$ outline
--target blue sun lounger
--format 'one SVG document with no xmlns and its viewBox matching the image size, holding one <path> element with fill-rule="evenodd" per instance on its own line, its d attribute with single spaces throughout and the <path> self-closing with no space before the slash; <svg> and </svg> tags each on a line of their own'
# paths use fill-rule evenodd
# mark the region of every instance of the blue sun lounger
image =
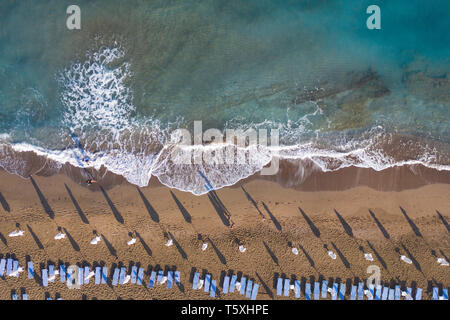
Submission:
<svg viewBox="0 0 450 320">
<path fill-rule="evenodd" d="M 213 298 L 216 296 L 216 280 L 212 280 L 211 282 L 210 289 L 210 297 Z"/>
<path fill-rule="evenodd" d="M 22 300 L 28 300 L 28 295 L 25 293 L 23 293 L 22 296 Z"/>
<path fill-rule="evenodd" d="M 345 300 L 346 285 L 345 283 L 341 283 L 340 285 L 339 294 L 338 300 Z"/>
<path fill-rule="evenodd" d="M 60 267 L 60 281 L 61 283 L 65 283 L 66 279 L 66 266 L 63 264 L 61 264 Z"/>
<path fill-rule="evenodd" d="M 400 300 L 401 296 L 401 290 L 400 285 L 396 285 L 395 288 L 395 300 Z"/>
<path fill-rule="evenodd" d="M 53 277 L 55 274 L 54 266 L 55 265 L 51 264 L 49 265 L 48 266 L 48 270 L 49 278 L 51 278 L 51 280 L 48 280 L 53 283 L 54 282 L 54 278 Z"/>
<path fill-rule="evenodd" d="M 237 282 L 237 277 L 236 275 L 232 275 L 231 282 L 230 280 L 230 285 L 229 292 L 232 292 L 230 293 L 234 292 L 235 288 L 236 280 Z"/>
<path fill-rule="evenodd" d="M 229 276 L 225 276 L 224 278 L 223 287 L 223 291 L 222 289 L 223 294 L 227 294 L 228 293 L 230 278 Z"/>
<path fill-rule="evenodd" d="M 200 275 L 197 271 L 194 275 L 193 281 L 193 285 L 192 289 L 195 290 L 199 289 L 198 288 L 198 284 L 200 276 Z"/>
<path fill-rule="evenodd" d="M 253 284 L 253 281 L 252 280 L 248 280 L 247 284 L 246 293 L 246 298 L 250 298 L 251 296 Z"/>
<path fill-rule="evenodd" d="M 382 298 L 382 300 L 386 300 L 388 299 L 389 289 L 388 287 L 383 287 L 382 296 L 381 300 Z"/>
<path fill-rule="evenodd" d="M 48 271 L 47 269 L 43 269 L 41 270 L 42 280 L 42 285 L 45 287 L 49 286 L 48 285 Z"/>
<path fill-rule="evenodd" d="M 432 290 L 432 300 L 439 300 L 439 289 L 437 287 L 433 287 Z"/>
<path fill-rule="evenodd" d="M 125 267 L 121 267 L 119 277 L 119 284 L 123 284 L 125 279 L 126 273 L 126 269 Z"/>
<path fill-rule="evenodd" d="M 18 260 L 14 260 L 13 263 L 13 272 L 16 272 L 18 270 L 19 266 L 19 262 Z M 17 272 L 15 276 L 15 277 L 19 277 L 19 273 Z"/>
<path fill-rule="evenodd" d="M 301 287 L 300 282 L 299 280 L 295 280 L 294 288 L 295 296 L 296 298 L 300 298 L 301 294 Z"/>
<path fill-rule="evenodd" d="M 12 300 L 18 300 L 18 295 L 14 293 L 12 295 Z"/>
<path fill-rule="evenodd" d="M 73 277 L 72 276 L 73 270 L 72 268 L 68 268 L 67 271 L 66 275 L 67 277 L 67 284 L 68 286 L 72 285 L 73 281 Z"/>
<path fill-rule="evenodd" d="M 448 289 L 446 288 L 444 289 L 443 290 L 443 296 L 444 300 L 448 300 Z"/>
<path fill-rule="evenodd" d="M 357 288 L 355 285 L 353 285 L 351 291 L 350 300 L 356 300 L 356 296 Z"/>
<path fill-rule="evenodd" d="M 4 273 L 5 273 L 6 259 L 1 259 L 0 262 L 0 277 L 3 277 Z"/>
<path fill-rule="evenodd" d="M 33 263 L 32 261 L 28 261 L 27 265 L 28 279 L 33 279 L 34 277 L 34 272 Z"/>
<path fill-rule="evenodd" d="M 284 296 L 287 296 L 285 297 L 289 296 L 290 286 L 290 279 L 284 279 Z"/>
<path fill-rule="evenodd" d="M 101 267 L 97 266 L 96 268 L 95 266 L 95 284 L 98 285 L 100 284 L 101 280 Z"/>
<path fill-rule="evenodd" d="M 117 286 L 119 277 L 119 268 L 115 268 L 113 274 L 112 284 L 113 286 Z"/>
<path fill-rule="evenodd" d="M 131 283 L 135 284 L 137 280 L 137 266 L 132 266 L 131 273 Z"/>
<path fill-rule="evenodd" d="M 162 281 L 164 276 L 164 272 L 163 270 L 159 270 L 158 273 L 156 283 L 160 284 Z"/>
<path fill-rule="evenodd" d="M 156 272 L 154 271 L 152 271 L 150 277 L 148 285 L 148 288 L 153 288 L 155 284 L 156 278 Z M 193 289 L 196 289 L 196 287 L 194 288 L 193 286 Z M 198 282 L 198 279 L 197 280 Z"/>
<path fill-rule="evenodd" d="M 209 274 L 208 273 L 205 277 L 204 288 L 204 292 L 209 292 L 210 287 L 211 275 Z"/>
<path fill-rule="evenodd" d="M 90 272 L 90 268 L 89 266 L 85 266 L 84 269 L 84 284 L 89 284 L 90 280 L 90 278 L 88 276 Z"/>
<path fill-rule="evenodd" d="M 175 284 L 177 285 L 181 285 L 180 271 L 175 271 L 174 278 Z"/>
<path fill-rule="evenodd" d="M 412 288 L 408 287 L 406 290 L 406 292 L 408 296 L 405 298 L 408 300 L 412 300 Z"/>
<path fill-rule="evenodd" d="M 168 289 L 171 289 L 173 284 L 173 271 L 168 271 L 167 286 Z"/>
<path fill-rule="evenodd" d="M 107 283 L 108 275 L 108 268 L 105 266 L 103 266 L 102 271 L 102 275 L 101 284 L 105 284 Z"/>
<path fill-rule="evenodd" d="M 247 278 L 246 280 L 246 277 L 241 277 L 240 284 L 241 285 L 240 288 L 240 293 L 241 295 L 245 294 L 246 282 Z"/>
<path fill-rule="evenodd" d="M 326 297 L 327 299 L 327 296 L 328 284 L 326 280 L 323 280 L 322 282 L 321 297 L 325 299 Z M 314 298 L 317 300 L 318 300 L 318 298 Z"/>
<path fill-rule="evenodd" d="M 338 283 L 334 283 L 333 286 L 333 291 L 331 296 L 332 298 L 332 300 L 337 300 L 338 290 Z"/>
<path fill-rule="evenodd" d="M 358 285 L 358 300 L 363 300 L 364 298 L 364 286 L 363 282 L 360 282 Z"/>
<path fill-rule="evenodd" d="M 137 285 L 141 285 L 143 284 L 144 272 L 144 268 L 140 267 L 142 268 L 139 268 L 137 278 L 137 282 L 136 280 Z"/>
<path fill-rule="evenodd" d="M 281 296 L 282 294 L 283 284 L 283 280 L 282 278 L 278 278 L 277 283 L 277 296 Z"/>
<path fill-rule="evenodd" d="M 79 267 L 78 270 L 78 280 L 77 284 L 81 286 L 84 282 L 84 269 L 81 267 Z"/>
<path fill-rule="evenodd" d="M 417 287 L 416 292 L 415 300 L 421 300 L 422 298 L 422 288 L 418 288 Z"/>
<path fill-rule="evenodd" d="M 9 258 L 7 259 L 6 270 L 6 275 L 8 276 L 12 273 L 13 263 L 13 259 Z"/>
<path fill-rule="evenodd" d="M 382 291 L 382 287 L 381 285 L 377 285 L 376 288 L 375 292 L 375 296 L 374 299 L 377 300 L 381 300 Z"/>
<path fill-rule="evenodd" d="M 389 288 L 388 300 L 394 300 L 395 298 L 395 289 Z"/>
<path fill-rule="evenodd" d="M 320 298 L 320 286 L 319 282 L 315 282 L 314 285 L 314 300 L 319 300 Z M 323 290 L 323 287 L 322 285 L 322 289 Z M 324 292 L 322 291 L 322 293 Z M 323 295 L 322 296 L 323 298 Z"/>
<path fill-rule="evenodd" d="M 258 293 L 259 285 L 256 283 L 254 283 L 251 296 L 251 300 L 256 300 L 257 295 Z"/>
<path fill-rule="evenodd" d="M 307 300 L 311 300 L 311 285 L 310 283 L 306 283 L 305 286 L 305 299 Z"/>
<path fill-rule="evenodd" d="M 368 287 L 368 289 L 370 293 L 368 296 L 368 300 L 374 300 L 374 293 L 375 295 L 374 285 L 372 284 L 371 283 Z"/>
</svg>

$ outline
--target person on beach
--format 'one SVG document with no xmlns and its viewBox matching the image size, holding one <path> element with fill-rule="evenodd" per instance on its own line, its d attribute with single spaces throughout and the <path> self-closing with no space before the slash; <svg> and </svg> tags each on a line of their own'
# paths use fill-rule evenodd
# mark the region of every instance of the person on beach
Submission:
<svg viewBox="0 0 450 320">
<path fill-rule="evenodd" d="M 88 179 L 86 182 L 88 186 L 93 184 L 94 183 L 98 182 L 97 181 L 93 179 Z"/>
</svg>

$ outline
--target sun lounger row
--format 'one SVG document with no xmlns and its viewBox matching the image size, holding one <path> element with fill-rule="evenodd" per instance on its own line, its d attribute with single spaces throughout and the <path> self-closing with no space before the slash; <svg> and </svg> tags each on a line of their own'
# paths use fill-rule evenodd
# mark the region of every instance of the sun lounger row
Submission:
<svg viewBox="0 0 450 320">
<path fill-rule="evenodd" d="M 224 277 L 223 286 L 222 290 L 223 294 L 231 293 L 238 290 L 241 295 L 245 295 L 246 298 L 250 298 L 252 300 L 256 300 L 257 294 L 258 294 L 259 286 L 254 280 L 248 279 L 243 275 L 238 282 L 237 277 L 234 273 L 231 277 L 228 275 Z"/>
<path fill-rule="evenodd" d="M 301 298 L 303 293 L 306 300 L 313 300 L 326 299 L 329 295 L 332 300 L 346 300 L 346 284 L 334 282 L 329 284 L 325 279 L 321 282 L 308 283 L 304 284 L 303 291 L 300 280 L 293 280 L 291 284 L 291 279 L 280 277 L 276 279 L 276 292 L 277 296 L 283 296 L 288 297 L 292 289 L 296 298 Z M 351 286 L 349 300 L 401 300 L 402 298 L 406 300 L 422 300 L 422 289 L 418 287 L 415 291 L 415 295 L 413 297 L 413 291 L 411 287 L 406 288 L 406 291 L 402 291 L 400 285 L 397 285 L 393 288 L 386 286 L 378 286 L 370 285 L 366 289 L 364 283 L 360 282 Z M 433 288 L 433 300 L 448 300 L 448 289 L 443 289 L 443 296 L 438 296 L 438 288 Z"/>
<path fill-rule="evenodd" d="M 0 261 L 0 277 L 3 277 L 4 275 L 9 276 L 19 277 L 19 261 L 14 259 L 10 257 L 11 258 L 4 259 L 6 258 L 2 258 Z"/>
</svg>

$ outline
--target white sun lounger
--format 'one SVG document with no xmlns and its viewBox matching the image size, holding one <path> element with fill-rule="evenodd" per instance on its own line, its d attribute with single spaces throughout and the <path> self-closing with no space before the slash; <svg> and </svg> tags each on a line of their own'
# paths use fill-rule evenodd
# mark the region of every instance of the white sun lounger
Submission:
<svg viewBox="0 0 450 320">
<path fill-rule="evenodd" d="M 405 297 L 406 300 L 410 300 L 414 299 L 412 297 L 412 288 L 408 287 L 406 290 L 406 294 L 409 296 Z"/>
<path fill-rule="evenodd" d="M 232 275 L 231 282 L 230 280 L 230 285 L 229 292 L 232 292 L 230 293 L 234 292 L 235 288 L 236 280 L 237 282 L 237 277 L 236 275 Z"/>
<path fill-rule="evenodd" d="M 25 293 L 23 293 L 22 296 L 22 300 L 28 300 L 28 295 Z"/>
<path fill-rule="evenodd" d="M 389 289 L 388 287 L 383 287 L 382 296 L 381 300 L 382 298 L 382 300 L 386 300 L 388 299 Z"/>
<path fill-rule="evenodd" d="M 131 283 L 135 284 L 137 280 L 137 266 L 132 266 L 131 273 Z"/>
<path fill-rule="evenodd" d="M 432 290 L 432 300 L 439 300 L 439 289 L 437 287 L 433 287 Z"/>
<path fill-rule="evenodd" d="M 356 300 L 356 296 L 357 288 L 355 285 L 353 285 L 351 291 L 350 300 Z"/>
<path fill-rule="evenodd" d="M 13 260 L 13 273 L 15 273 L 15 276 L 13 277 L 19 277 L 19 273 L 15 271 L 17 271 L 19 267 L 19 261 L 17 260 Z"/>
<path fill-rule="evenodd" d="M 299 280 L 295 280 L 294 290 L 296 299 L 297 298 L 300 298 L 301 294 L 301 285 Z"/>
<path fill-rule="evenodd" d="M 310 283 L 306 283 L 305 286 L 305 299 L 307 300 L 311 300 L 311 285 Z"/>
<path fill-rule="evenodd" d="M 34 272 L 33 263 L 32 261 L 28 261 L 27 265 L 28 279 L 33 279 L 34 277 Z"/>
<path fill-rule="evenodd" d="M 364 286 L 363 282 L 360 282 L 358 285 L 358 300 L 363 300 L 364 298 Z"/>
<path fill-rule="evenodd" d="M 321 297 L 325 299 L 326 297 L 327 299 L 328 288 L 328 284 L 326 280 L 323 280 L 322 283 L 321 293 Z M 317 301 L 318 299 L 317 297 L 317 299 L 315 298 Z"/>
<path fill-rule="evenodd" d="M 345 283 L 341 283 L 340 285 L 339 294 L 338 300 L 345 300 L 346 285 Z"/>
<path fill-rule="evenodd" d="M 42 285 L 45 287 L 49 286 L 48 285 L 48 271 L 47 269 L 43 269 L 41 270 L 42 280 Z"/>
<path fill-rule="evenodd" d="M 240 286 L 241 284 L 240 289 L 240 293 L 241 295 L 245 294 L 246 282 L 247 281 L 246 277 L 241 277 Z"/>
<path fill-rule="evenodd" d="M 118 282 L 119 274 L 120 270 L 119 272 L 119 268 L 115 268 L 113 274 L 112 284 L 113 286 L 117 286 Z"/>
<path fill-rule="evenodd" d="M 9 258 L 7 259 L 6 268 L 6 275 L 8 276 L 12 273 L 13 263 L 13 259 Z"/>
<path fill-rule="evenodd" d="M 101 283 L 101 267 L 97 266 L 96 268 L 95 266 L 95 284 L 98 285 Z"/>
<path fill-rule="evenodd" d="M 55 279 L 54 278 L 53 276 L 55 275 L 54 265 L 53 264 L 49 264 L 51 265 L 48 265 L 48 271 L 50 280 L 49 281 L 53 283 Z"/>
<path fill-rule="evenodd" d="M 228 293 L 230 278 L 229 276 L 225 276 L 224 278 L 223 287 L 223 291 L 222 289 L 223 294 L 227 294 Z"/>
<path fill-rule="evenodd" d="M 90 274 L 90 268 L 89 266 L 85 266 L 84 269 L 84 284 L 89 284 L 90 280 L 91 279 L 87 276 Z"/>
<path fill-rule="evenodd" d="M 281 296 L 282 294 L 283 284 L 283 280 L 282 278 L 278 278 L 277 283 L 277 296 Z"/>
<path fill-rule="evenodd" d="M 216 280 L 212 280 L 211 282 L 210 291 L 210 297 L 213 298 L 215 297 L 216 293 Z"/>
<path fill-rule="evenodd" d="M 285 297 L 289 296 L 290 286 L 290 279 L 284 279 L 284 296 L 287 296 Z"/>
<path fill-rule="evenodd" d="M 395 298 L 395 289 L 389 288 L 388 300 L 394 300 Z"/>
<path fill-rule="evenodd" d="M 173 282 L 173 271 L 168 271 L 167 284 L 167 288 L 170 289 L 172 288 Z"/>
<path fill-rule="evenodd" d="M 124 282 L 126 274 L 126 269 L 125 267 L 121 267 L 119 277 L 119 284 L 124 284 Z"/>
<path fill-rule="evenodd" d="M 248 280 L 247 283 L 246 294 L 246 298 L 250 298 L 251 296 L 253 284 L 253 281 L 252 280 Z"/>
<path fill-rule="evenodd" d="M 257 295 L 258 293 L 259 285 L 256 283 L 254 283 L 251 296 L 251 300 L 256 300 Z"/>
<path fill-rule="evenodd" d="M 204 290 L 204 292 L 208 292 L 210 288 L 211 275 L 209 274 L 208 273 L 205 277 Z"/>
<path fill-rule="evenodd" d="M 396 285 L 395 288 L 395 300 L 400 300 L 401 296 L 401 290 L 400 285 Z"/>
<path fill-rule="evenodd" d="M 5 272 L 6 263 L 6 259 L 1 259 L 0 262 L 0 277 L 4 277 L 3 276 Z"/>
<path fill-rule="evenodd" d="M 315 282 L 314 285 L 314 300 L 319 300 L 320 298 L 320 286 L 319 282 Z M 323 291 L 321 292 L 323 293 Z M 322 295 L 323 298 L 323 294 Z M 323 286 L 322 287 L 323 289 Z"/>
<path fill-rule="evenodd" d="M 78 270 L 78 280 L 77 284 L 81 286 L 84 282 L 84 269 L 81 267 L 79 267 Z"/>
<path fill-rule="evenodd" d="M 416 292 L 415 300 L 421 300 L 422 298 L 422 288 L 418 288 L 417 287 Z"/>
<path fill-rule="evenodd" d="M 61 283 L 65 283 L 66 279 L 66 266 L 63 264 L 61 264 L 60 267 L 60 281 Z"/>
<path fill-rule="evenodd" d="M 338 283 L 334 283 L 333 286 L 333 291 L 331 296 L 332 298 L 332 300 L 337 300 L 338 290 Z"/>
<path fill-rule="evenodd" d="M 140 267 L 138 271 L 137 279 L 136 283 L 138 284 L 136 285 L 141 285 L 143 284 L 144 272 L 144 268 Z"/>
<path fill-rule="evenodd" d="M 102 271 L 102 275 L 101 284 L 105 284 L 107 283 L 108 275 L 108 268 L 105 266 L 103 266 Z"/>
<path fill-rule="evenodd" d="M 193 285 L 192 289 L 195 290 L 199 289 L 198 288 L 198 284 L 200 276 L 200 275 L 197 271 L 194 275 L 193 281 Z"/>
</svg>

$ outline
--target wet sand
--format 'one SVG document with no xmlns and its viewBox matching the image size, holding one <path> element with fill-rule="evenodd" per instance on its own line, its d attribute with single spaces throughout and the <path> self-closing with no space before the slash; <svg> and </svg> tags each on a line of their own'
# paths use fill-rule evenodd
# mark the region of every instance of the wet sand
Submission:
<svg viewBox="0 0 450 320">
<path fill-rule="evenodd" d="M 402 191 L 381 191 L 365 186 L 349 187 L 341 191 L 306 191 L 285 188 L 275 182 L 258 179 L 248 179 L 242 183 L 248 195 L 239 187 L 221 189 L 216 193 L 222 204 L 214 206 L 208 195 L 198 196 L 167 188 L 154 181 L 149 187 L 140 189 L 123 182 L 102 191 L 97 187 L 88 188 L 61 174 L 48 177 L 34 176 L 32 181 L 0 170 L 0 253 L 4 256 L 13 253 L 23 267 L 28 256 L 34 263 L 37 270 L 40 263 L 64 261 L 71 264 L 101 262 L 110 268 L 114 264 L 124 264 L 127 268 L 134 263 L 140 263 L 145 269 L 174 267 L 181 272 L 181 286 L 169 290 L 162 286 L 150 289 L 129 283 L 115 287 L 105 285 L 95 286 L 93 280 L 79 289 L 71 289 L 57 280 L 44 289 L 36 280 L 28 280 L 25 271 L 19 278 L 7 277 L 0 279 L 0 299 L 11 299 L 11 290 L 19 292 L 24 288 L 30 299 L 44 299 L 46 292 L 53 298 L 57 293 L 64 299 L 205 299 L 209 297 L 203 290 L 192 291 L 192 270 L 212 274 L 213 279 L 222 280 L 225 272 L 241 273 L 260 284 L 258 299 L 276 299 L 275 278 L 280 275 L 305 281 L 322 278 L 341 281 L 368 278 L 367 267 L 373 264 L 381 267 L 381 280 L 388 282 L 394 281 L 407 286 L 414 284 L 425 289 L 424 298 L 429 299 L 431 285 L 448 287 L 450 283 L 449 268 L 437 265 L 436 257 L 450 256 L 449 218 L 450 210 L 450 184 L 438 183 L 412 187 Z M 227 227 L 219 215 L 225 209 L 230 213 L 235 224 L 233 230 Z M 7 235 L 16 228 L 17 223 L 26 234 L 22 237 L 12 238 Z M 89 244 L 95 230 L 104 237 L 98 245 Z M 166 248 L 164 234 L 171 233 L 177 244 Z M 53 240 L 61 226 L 71 239 Z M 138 233 L 136 245 L 128 246 L 129 232 Z M 198 235 L 210 240 L 207 250 L 203 252 Z M 402 262 L 397 251 L 410 257 L 414 262 L 410 265 Z M 223 299 L 243 299 L 238 293 L 217 296 Z M 363 252 L 371 252 L 375 262 L 364 261 Z M 330 259 L 324 246 L 338 254 L 337 260 Z M 245 245 L 247 252 L 239 253 L 237 241 Z M 292 253 L 289 243 L 300 250 L 297 256 Z M 263 223 L 261 214 L 267 218 Z M 144 283 L 149 281 L 146 273 Z"/>
</svg>

